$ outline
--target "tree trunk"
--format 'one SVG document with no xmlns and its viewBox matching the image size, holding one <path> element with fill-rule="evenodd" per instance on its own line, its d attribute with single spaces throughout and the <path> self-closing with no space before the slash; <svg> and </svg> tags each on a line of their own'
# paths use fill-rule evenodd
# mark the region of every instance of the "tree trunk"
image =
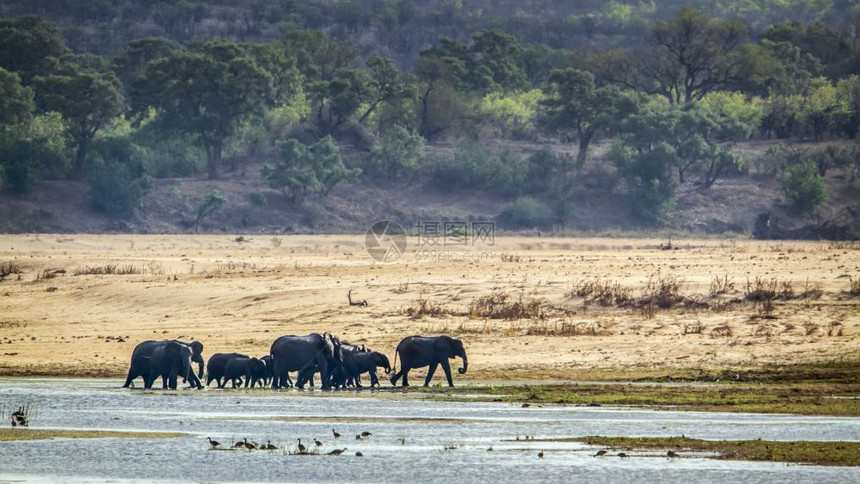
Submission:
<svg viewBox="0 0 860 484">
<path fill-rule="evenodd" d="M 74 161 L 72 177 L 77 178 L 82 178 L 84 175 L 84 171 L 86 155 L 88 150 L 89 139 L 83 139 L 79 141 Z"/>
<path fill-rule="evenodd" d="M 583 168 L 587 160 L 588 148 L 594 136 L 594 130 L 584 130 L 579 133 L 579 143 L 576 161 L 576 167 L 578 170 Z"/>
<path fill-rule="evenodd" d="M 207 157 L 208 179 L 214 180 L 219 178 L 218 169 L 220 165 L 222 152 L 222 147 L 220 141 L 212 144 L 211 146 L 207 147 Z"/>
</svg>

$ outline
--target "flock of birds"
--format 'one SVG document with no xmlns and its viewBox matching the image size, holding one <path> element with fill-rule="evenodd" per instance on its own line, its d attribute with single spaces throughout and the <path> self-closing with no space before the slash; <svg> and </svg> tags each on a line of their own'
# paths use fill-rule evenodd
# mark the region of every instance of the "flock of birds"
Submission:
<svg viewBox="0 0 860 484">
<path fill-rule="evenodd" d="M 669 450 L 666 455 L 669 459 L 679 458 L 680 456 L 676 451 Z M 598 450 L 594 456 L 595 457 L 604 457 L 608 455 L 608 450 Z M 620 452 L 616 454 L 619 458 L 623 459 L 631 457 L 626 453 Z M 538 458 L 543 459 L 545 454 L 546 453 L 542 450 L 538 452 Z"/>
<path fill-rule="evenodd" d="M 250 451 L 257 450 L 265 450 L 269 451 L 282 450 L 276 445 L 272 444 L 270 440 L 264 445 L 254 442 L 249 442 L 247 438 L 236 442 L 232 445 L 227 447 L 210 437 L 207 437 L 211 450 L 234 450 L 245 449 Z M 313 437 L 313 447 L 309 449 L 309 445 L 307 446 L 298 438 L 297 442 L 295 455 L 320 455 L 319 450 L 325 445 L 319 440 Z M 339 456 L 349 449 L 345 447 L 341 449 L 336 448 L 324 454 L 325 455 Z M 364 431 L 354 437 L 357 440 L 365 440 L 373 435 L 370 431 Z M 338 439 L 342 436 L 334 429 L 332 429 L 334 439 Z M 364 455 L 360 452 L 356 452 L 355 456 L 360 458 Z"/>
</svg>

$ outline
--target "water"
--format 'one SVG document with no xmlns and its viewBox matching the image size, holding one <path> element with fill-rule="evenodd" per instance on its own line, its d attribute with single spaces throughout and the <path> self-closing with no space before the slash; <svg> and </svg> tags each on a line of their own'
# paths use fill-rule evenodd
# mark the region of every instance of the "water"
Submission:
<svg viewBox="0 0 860 484">
<path fill-rule="evenodd" d="M 187 437 L 163 439 L 139 438 L 61 439 L 38 441 L 0 442 L 0 480 L 51 481 L 158 480 L 162 481 L 325 482 L 570 482 L 576 480 L 608 482 L 654 481 L 667 482 L 860 482 L 860 469 L 727 461 L 689 455 L 671 461 L 662 452 L 632 452 L 630 459 L 592 457 L 597 449 L 577 443 L 533 442 L 524 439 L 594 435 L 619 436 L 679 436 L 709 439 L 826 440 L 860 440 L 860 418 L 658 411 L 602 407 L 521 407 L 511 404 L 467 402 L 432 402 L 394 390 L 354 392 L 191 390 L 171 392 L 119 389 L 122 380 L 94 379 L 0 379 L 0 408 L 8 410 L 28 402 L 33 410 L 33 428 L 89 429 L 187 432 Z M 286 451 L 211 451 L 206 436 L 228 445 L 243 438 L 265 444 L 269 440 Z M 321 453 L 347 446 L 343 456 L 293 455 L 298 437 L 311 448 L 315 437 L 323 442 Z M 367 440 L 354 440 L 361 431 L 373 432 Z M 332 427 L 343 435 L 338 441 L 333 438 Z M 546 451 L 543 460 L 536 457 L 539 450 Z"/>
</svg>

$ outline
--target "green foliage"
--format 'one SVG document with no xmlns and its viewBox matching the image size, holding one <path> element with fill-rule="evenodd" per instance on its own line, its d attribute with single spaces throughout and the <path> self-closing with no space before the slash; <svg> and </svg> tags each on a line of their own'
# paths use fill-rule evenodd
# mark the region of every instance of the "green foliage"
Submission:
<svg viewBox="0 0 860 484">
<path fill-rule="evenodd" d="M 445 191 L 466 190 L 484 190 L 503 195 L 518 195 L 521 191 L 526 174 L 527 166 L 523 159 L 511 152 L 496 153 L 474 141 L 465 138 L 459 140 L 452 156 L 448 157 L 444 156 L 428 164 L 430 168 L 431 183 L 437 188 Z"/>
<path fill-rule="evenodd" d="M 480 113 L 484 123 L 490 127 L 492 134 L 503 138 L 526 139 L 534 138 L 535 132 L 535 122 L 537 115 L 539 103 L 543 100 L 544 96 L 541 90 L 535 89 L 527 92 L 506 94 L 501 92 L 492 92 L 481 98 Z"/>
<path fill-rule="evenodd" d="M 9 127 L 0 133 L 0 174 L 6 186 L 12 190 L 21 193 L 29 191 L 35 182 L 43 178 L 53 178 L 65 176 L 69 168 L 68 150 L 62 118 L 58 113 L 49 113 L 35 117 L 28 123 Z"/>
<path fill-rule="evenodd" d="M 750 97 L 738 92 L 714 91 L 709 93 L 702 99 L 701 106 L 716 115 L 725 124 L 729 123 L 736 128 L 732 138 L 744 139 L 749 137 L 760 129 L 764 113 L 764 106 L 761 98 L 754 96 Z"/>
<path fill-rule="evenodd" d="M 226 139 L 234 134 L 241 123 L 262 112 L 262 106 L 271 94 L 271 78 L 240 45 L 225 41 L 214 41 L 200 45 L 193 51 L 178 49 L 165 56 L 149 62 L 144 72 L 134 83 L 132 95 L 138 115 L 145 115 L 151 107 L 156 108 L 157 120 L 164 130 L 170 132 L 175 131 L 194 136 L 198 144 L 206 151 L 209 179 L 217 178 L 223 150 Z"/>
<path fill-rule="evenodd" d="M 34 76 L 47 74 L 54 69 L 55 59 L 67 52 L 60 30 L 55 24 L 35 15 L 30 15 L 12 19 L 6 19 L 0 20 L 0 66 L 8 71 L 18 73 L 25 84 L 29 84 Z"/>
<path fill-rule="evenodd" d="M 788 169 L 788 176 L 782 181 L 782 191 L 788 202 L 801 213 L 808 213 L 813 211 L 821 204 L 827 200 L 827 192 L 823 177 L 819 173 L 817 166 L 815 164 L 807 162 L 794 165 Z"/>
<path fill-rule="evenodd" d="M 0 129 L 4 128 L 8 125 L 23 123 L 29 121 L 35 108 L 33 100 L 34 95 L 32 89 L 23 86 L 18 74 L 0 67 Z"/>
<path fill-rule="evenodd" d="M 407 130 L 403 126 L 395 125 L 385 133 L 370 153 L 370 159 L 376 171 L 382 174 L 390 181 L 394 180 L 400 175 L 404 173 L 408 175 L 416 172 L 419 168 L 424 146 L 424 139 L 420 136 Z"/>
<path fill-rule="evenodd" d="M 604 130 L 618 122 L 618 118 L 624 114 L 625 99 L 619 90 L 609 87 L 596 88 L 594 74 L 590 72 L 570 68 L 550 72 L 546 97 L 541 103 L 545 110 L 540 123 L 545 131 L 556 134 L 572 133 L 578 139 L 579 149 L 577 157 L 577 166 L 581 168 L 585 164 L 589 145 L 599 130 Z"/>
<path fill-rule="evenodd" d="M 351 169 L 345 166 L 339 149 L 333 138 L 327 136 L 316 143 L 309 149 L 297 140 L 291 139 L 278 143 L 280 154 L 279 160 L 273 165 L 264 166 L 261 173 L 268 181 L 271 188 L 278 189 L 291 201 L 299 203 L 311 196 L 326 196 L 337 183 L 356 181 L 362 172 L 359 168 Z"/>
<path fill-rule="evenodd" d="M 56 111 L 61 114 L 66 125 L 67 132 L 75 144 L 74 173 L 79 176 L 84 174 L 86 157 L 91 143 L 93 139 L 106 122 L 119 113 L 124 101 L 121 85 L 114 73 L 106 70 L 106 60 L 90 55 L 67 55 L 61 58 L 57 69 L 49 74 L 37 76 L 33 78 L 38 106 L 47 111 Z"/>
<path fill-rule="evenodd" d="M 152 185 L 150 177 L 145 174 L 141 160 L 143 149 L 136 145 L 127 137 L 110 137 L 100 139 L 93 145 L 94 161 L 88 170 L 89 198 L 94 208 L 109 215 L 119 217 L 131 216 L 140 205 Z"/>
<path fill-rule="evenodd" d="M 547 214 L 548 210 L 544 205 L 533 198 L 528 196 L 524 196 L 518 198 L 504 208 L 498 217 L 499 221 L 505 226 L 511 228 L 539 228 L 547 225 L 548 216 Z"/>
</svg>

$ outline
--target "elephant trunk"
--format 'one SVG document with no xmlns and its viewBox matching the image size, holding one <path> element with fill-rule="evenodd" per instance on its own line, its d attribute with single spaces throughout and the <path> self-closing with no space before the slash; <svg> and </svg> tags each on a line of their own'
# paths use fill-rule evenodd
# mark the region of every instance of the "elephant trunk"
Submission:
<svg viewBox="0 0 860 484">
<path fill-rule="evenodd" d="M 465 374 L 467 370 L 468 366 L 468 361 L 467 356 L 465 350 L 463 350 L 463 351 L 459 356 L 463 359 L 463 363 L 462 367 L 458 369 L 458 373 L 461 374 Z"/>
</svg>

